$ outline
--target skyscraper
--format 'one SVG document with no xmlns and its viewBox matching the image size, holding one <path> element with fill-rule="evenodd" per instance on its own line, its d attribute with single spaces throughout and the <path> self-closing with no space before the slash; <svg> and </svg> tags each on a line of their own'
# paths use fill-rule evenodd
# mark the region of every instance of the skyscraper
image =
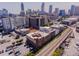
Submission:
<svg viewBox="0 0 79 59">
<path fill-rule="evenodd" d="M 75 8 L 74 15 L 79 16 L 79 6 L 75 6 Z"/>
<path fill-rule="evenodd" d="M 79 14 L 79 6 L 72 5 L 71 7 L 70 14 L 71 16 L 75 15 L 78 16 Z"/>
<path fill-rule="evenodd" d="M 71 12 L 71 11 L 69 8 L 68 13 L 69 16 Z"/>
<path fill-rule="evenodd" d="M 57 16 L 59 15 L 59 8 L 55 8 L 54 15 Z"/>
<path fill-rule="evenodd" d="M 59 15 L 60 16 L 65 16 L 66 15 L 65 10 L 60 10 Z"/>
<path fill-rule="evenodd" d="M 49 8 L 49 14 L 53 13 L 52 12 L 52 5 L 50 5 Z"/>
<path fill-rule="evenodd" d="M 44 4 L 45 6 L 44 1 L 41 6 L 41 11 L 44 11 Z"/>
<path fill-rule="evenodd" d="M 24 11 L 24 5 L 25 4 L 21 3 L 21 11 Z"/>
<path fill-rule="evenodd" d="M 25 4 L 21 3 L 21 10 L 20 15 L 23 16 L 25 15 L 24 9 L 24 5 Z"/>
<path fill-rule="evenodd" d="M 75 11 L 75 6 L 73 5 L 72 4 L 70 14 L 73 15 L 74 15 Z"/>
</svg>

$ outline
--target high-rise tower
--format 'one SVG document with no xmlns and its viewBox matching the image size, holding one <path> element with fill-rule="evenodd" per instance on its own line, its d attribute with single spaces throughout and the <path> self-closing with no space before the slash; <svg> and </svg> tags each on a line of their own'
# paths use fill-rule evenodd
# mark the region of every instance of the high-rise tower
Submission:
<svg viewBox="0 0 79 59">
<path fill-rule="evenodd" d="M 21 3 L 21 11 L 24 11 L 24 5 L 25 4 Z"/>
<path fill-rule="evenodd" d="M 49 14 L 53 13 L 52 12 L 52 5 L 50 5 L 49 8 Z"/>
<path fill-rule="evenodd" d="M 24 5 L 22 1 L 21 6 L 21 10 L 20 15 L 23 16 L 25 15 L 24 9 Z"/>
<path fill-rule="evenodd" d="M 44 1 L 41 6 L 41 11 L 44 11 L 44 4 L 45 6 Z"/>
<path fill-rule="evenodd" d="M 71 15 L 74 15 L 75 13 L 75 6 L 73 4 L 71 7 Z"/>
</svg>

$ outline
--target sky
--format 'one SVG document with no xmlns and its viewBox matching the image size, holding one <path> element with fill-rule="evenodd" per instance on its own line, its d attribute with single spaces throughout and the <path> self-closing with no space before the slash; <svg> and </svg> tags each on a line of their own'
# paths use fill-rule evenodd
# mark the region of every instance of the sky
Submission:
<svg viewBox="0 0 79 59">
<path fill-rule="evenodd" d="M 53 7 L 53 12 L 55 8 L 64 9 L 67 11 L 71 6 L 71 5 L 75 5 L 79 6 L 79 2 L 45 2 L 45 11 L 47 11 L 48 13 L 49 9 L 49 5 L 52 5 Z M 0 10 L 4 9 L 3 8 L 7 9 L 9 13 L 20 13 L 21 8 L 21 4 L 20 3 L 22 2 L 0 2 Z M 40 10 L 42 2 L 24 2 L 23 1 L 25 10 L 30 9 L 38 10 L 39 9 Z"/>
</svg>

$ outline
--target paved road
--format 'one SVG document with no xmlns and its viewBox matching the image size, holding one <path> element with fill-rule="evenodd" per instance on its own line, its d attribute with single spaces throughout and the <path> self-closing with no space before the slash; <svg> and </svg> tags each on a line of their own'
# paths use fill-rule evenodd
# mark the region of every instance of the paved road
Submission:
<svg viewBox="0 0 79 59">
<path fill-rule="evenodd" d="M 59 48 L 59 46 L 67 37 L 72 31 L 69 27 L 68 29 L 67 29 L 62 33 L 60 37 L 56 38 L 55 40 L 51 42 L 44 48 L 35 56 L 49 56 L 55 51 L 58 46 Z"/>
<path fill-rule="evenodd" d="M 79 55 L 79 51 L 76 49 L 78 49 L 76 45 L 77 42 L 79 42 L 79 33 L 75 31 L 77 30 L 75 30 L 76 28 L 75 27 L 71 27 L 71 28 L 73 31 L 75 38 L 71 38 L 73 39 L 71 40 L 68 47 L 64 49 L 63 57 L 64 56 L 78 56 Z"/>
</svg>

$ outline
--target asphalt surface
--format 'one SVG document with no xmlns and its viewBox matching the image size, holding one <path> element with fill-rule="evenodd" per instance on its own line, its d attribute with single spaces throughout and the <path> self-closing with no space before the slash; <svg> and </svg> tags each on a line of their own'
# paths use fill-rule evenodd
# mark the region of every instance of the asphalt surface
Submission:
<svg viewBox="0 0 79 59">
<path fill-rule="evenodd" d="M 63 56 L 78 56 L 79 54 L 79 47 L 75 45 L 78 43 L 79 45 L 78 41 L 79 43 L 79 33 L 77 32 L 76 31 L 75 25 L 74 27 L 72 27 L 70 28 L 74 31 L 73 32 L 75 38 L 71 38 L 71 40 L 68 47 L 65 47 L 64 51 Z M 69 39 L 69 38 L 68 37 L 68 39 Z"/>
</svg>

